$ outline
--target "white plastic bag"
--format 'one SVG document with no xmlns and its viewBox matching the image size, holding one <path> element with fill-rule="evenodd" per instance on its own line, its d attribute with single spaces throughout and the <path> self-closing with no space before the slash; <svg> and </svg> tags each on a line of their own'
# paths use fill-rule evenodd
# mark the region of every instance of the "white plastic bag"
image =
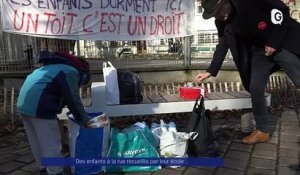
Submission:
<svg viewBox="0 0 300 175">
<path fill-rule="evenodd" d="M 191 140 L 195 139 L 198 135 L 198 133 L 194 132 L 187 133 L 183 132 L 179 132 L 167 131 L 168 132 L 164 132 L 159 136 L 158 136 L 160 139 L 160 153 L 162 157 L 184 157 L 186 156 L 187 146 L 187 142 L 190 138 Z"/>
<path fill-rule="evenodd" d="M 118 81 L 118 77 L 116 68 L 108 61 L 103 63 L 103 73 L 104 81 L 106 85 L 106 103 L 110 105 L 117 104 L 121 103 L 120 102 L 119 88 Z"/>
</svg>

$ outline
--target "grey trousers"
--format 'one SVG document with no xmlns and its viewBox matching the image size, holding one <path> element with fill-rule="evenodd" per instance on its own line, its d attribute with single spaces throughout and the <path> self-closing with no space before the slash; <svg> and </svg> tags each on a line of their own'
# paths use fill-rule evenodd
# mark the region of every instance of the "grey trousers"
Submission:
<svg viewBox="0 0 300 175">
<path fill-rule="evenodd" d="M 265 52 L 263 48 L 253 48 L 253 55 L 251 76 L 250 89 L 252 104 L 253 113 L 256 121 L 256 128 L 264 132 L 272 133 L 274 131 L 277 119 L 270 113 L 267 108 L 266 103 L 264 96 L 265 89 L 270 76 L 273 72 L 273 71 L 276 66 L 280 66 L 281 68 L 289 77 L 292 80 L 296 87 L 300 88 L 300 56 L 293 54 L 286 50 L 281 50 L 283 51 L 277 53 L 272 57 L 266 57 Z"/>
<path fill-rule="evenodd" d="M 41 168 L 46 168 L 41 166 L 41 161 L 43 157 L 54 157 L 58 158 L 63 157 L 61 152 L 62 148 L 61 141 L 61 137 L 59 128 L 58 124 L 58 120 L 54 119 L 43 119 L 32 117 L 26 116 L 22 116 L 27 137 L 34 157 L 37 162 L 39 163 Z M 47 171 L 50 175 L 59 173 L 63 171 L 63 167 L 49 166 L 51 167 L 46 167 Z"/>
</svg>

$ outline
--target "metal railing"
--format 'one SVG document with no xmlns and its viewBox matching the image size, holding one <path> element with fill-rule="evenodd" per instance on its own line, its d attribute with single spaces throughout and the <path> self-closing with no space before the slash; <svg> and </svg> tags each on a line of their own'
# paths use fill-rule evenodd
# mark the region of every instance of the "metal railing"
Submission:
<svg viewBox="0 0 300 175">
<path fill-rule="evenodd" d="M 92 62 L 96 60 L 100 62 L 107 61 L 112 61 L 115 65 L 125 66 L 126 68 L 137 67 L 140 65 L 146 65 L 149 67 L 159 65 L 172 65 L 174 64 L 178 66 L 187 67 L 193 64 L 194 60 L 211 59 L 216 45 L 217 39 L 205 40 L 205 43 L 198 43 L 203 40 L 192 39 L 200 34 L 194 36 L 179 38 L 173 38 L 157 40 L 137 41 L 98 41 L 82 40 L 74 41 L 73 49 L 72 52 L 76 55 L 84 58 Z M 2 38 L 0 38 L 1 47 L 0 48 L 0 72 L 12 72 L 16 71 L 21 72 L 27 71 L 36 67 L 38 53 L 41 47 L 40 42 L 41 38 L 5 33 L 1 33 Z M 226 58 L 231 59 L 231 55 L 229 52 Z M 211 33 L 216 33 L 216 31 L 204 31 Z M 101 66 L 96 68 L 96 70 L 101 69 Z M 164 60 L 163 64 L 160 60 Z M 56 42 L 62 41 L 61 39 Z"/>
</svg>

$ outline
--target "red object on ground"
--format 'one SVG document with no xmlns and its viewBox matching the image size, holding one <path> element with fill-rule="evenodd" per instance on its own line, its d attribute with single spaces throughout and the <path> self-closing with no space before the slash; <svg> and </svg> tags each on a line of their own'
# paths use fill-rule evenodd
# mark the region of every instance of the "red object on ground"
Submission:
<svg viewBox="0 0 300 175">
<path fill-rule="evenodd" d="M 184 99 L 197 99 L 201 94 L 205 97 L 203 98 L 207 98 L 207 92 L 206 88 L 198 87 L 179 87 L 179 96 Z"/>
</svg>

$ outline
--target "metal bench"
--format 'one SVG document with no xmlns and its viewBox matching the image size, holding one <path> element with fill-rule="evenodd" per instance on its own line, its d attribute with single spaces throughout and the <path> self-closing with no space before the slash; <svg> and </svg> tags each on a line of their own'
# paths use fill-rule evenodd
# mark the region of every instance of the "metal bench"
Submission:
<svg viewBox="0 0 300 175">
<path fill-rule="evenodd" d="M 92 83 L 91 92 L 91 106 L 86 107 L 86 111 L 91 112 L 105 112 L 107 116 L 112 117 L 126 116 L 133 115 L 145 115 L 158 114 L 173 113 L 177 113 L 192 112 L 195 101 L 193 100 L 184 100 L 180 98 L 178 94 L 167 94 L 144 96 L 143 101 L 139 104 L 112 105 L 107 105 L 105 99 L 105 82 L 96 82 Z M 252 108 L 251 100 L 249 92 L 243 91 L 236 91 L 234 92 L 214 92 L 208 93 L 208 98 L 205 99 L 205 108 L 213 111 L 222 110 L 247 109 Z M 271 95 L 267 92 L 265 96 L 266 97 L 267 105 L 270 106 L 271 102 Z M 69 110 L 65 108 L 62 114 L 58 116 L 61 119 L 66 119 L 65 113 Z"/>
</svg>

